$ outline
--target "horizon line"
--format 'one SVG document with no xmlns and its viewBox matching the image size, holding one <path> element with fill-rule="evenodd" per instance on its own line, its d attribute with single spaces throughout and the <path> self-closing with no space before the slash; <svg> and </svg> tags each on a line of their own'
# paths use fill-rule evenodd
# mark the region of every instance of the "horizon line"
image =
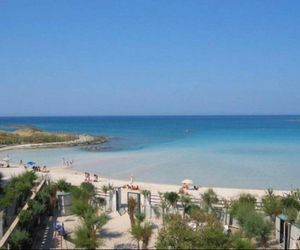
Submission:
<svg viewBox="0 0 300 250">
<path fill-rule="evenodd" d="M 48 118 L 63 117 L 202 117 L 200 116 L 205 117 L 230 116 L 249 116 L 247 117 L 254 116 L 300 116 L 300 114 L 173 114 L 141 114 L 143 115 L 139 114 L 117 115 L 98 115 L 94 114 L 96 115 L 0 115 L 0 118 L 43 118 L 50 117 Z"/>
</svg>

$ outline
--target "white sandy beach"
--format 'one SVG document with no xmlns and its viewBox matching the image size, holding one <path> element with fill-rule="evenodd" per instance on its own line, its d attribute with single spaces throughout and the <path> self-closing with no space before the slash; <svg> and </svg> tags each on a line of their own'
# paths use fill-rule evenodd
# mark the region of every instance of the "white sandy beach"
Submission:
<svg viewBox="0 0 300 250">
<path fill-rule="evenodd" d="M 234 199 L 243 193 L 249 193 L 256 196 L 259 199 L 266 194 L 266 190 L 260 189 L 245 189 L 231 188 L 209 187 L 200 187 L 199 190 L 189 190 L 190 194 L 197 198 L 208 189 L 211 188 L 217 193 L 219 197 L 227 200 Z M 63 178 L 74 185 L 80 185 L 84 180 L 84 173 L 74 169 L 70 167 L 60 166 L 50 167 L 50 171 L 49 175 L 52 180 L 56 181 Z M 143 182 L 138 181 L 138 177 L 136 177 L 133 184 L 137 185 L 142 189 L 146 189 L 151 190 L 151 194 L 158 194 L 158 192 L 162 192 L 173 191 L 178 192 L 181 186 L 180 183 L 177 185 L 166 184 L 162 184 Z M 92 182 L 96 187 L 100 187 L 107 183 L 111 183 L 116 187 L 121 187 L 130 182 L 128 177 L 128 181 L 124 180 L 120 180 L 108 177 L 100 176 L 99 182 Z M 1 168 L 4 178 L 8 178 L 13 175 L 16 175 L 26 170 L 21 167 L 13 167 L 11 168 Z M 274 190 L 275 194 L 282 195 L 288 192 L 287 190 Z"/>
</svg>

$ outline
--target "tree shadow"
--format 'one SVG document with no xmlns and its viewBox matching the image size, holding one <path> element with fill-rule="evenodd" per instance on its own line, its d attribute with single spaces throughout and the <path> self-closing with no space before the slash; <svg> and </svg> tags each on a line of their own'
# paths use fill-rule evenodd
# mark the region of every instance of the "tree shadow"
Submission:
<svg viewBox="0 0 300 250">
<path fill-rule="evenodd" d="M 137 248 L 135 244 L 129 243 L 121 243 L 123 244 L 118 244 L 114 245 L 114 249 L 135 249 Z"/>
<path fill-rule="evenodd" d="M 122 236 L 123 234 L 124 233 L 116 232 L 117 231 L 111 232 L 105 229 L 102 229 L 100 233 L 101 237 L 108 238 L 117 238 Z"/>
</svg>

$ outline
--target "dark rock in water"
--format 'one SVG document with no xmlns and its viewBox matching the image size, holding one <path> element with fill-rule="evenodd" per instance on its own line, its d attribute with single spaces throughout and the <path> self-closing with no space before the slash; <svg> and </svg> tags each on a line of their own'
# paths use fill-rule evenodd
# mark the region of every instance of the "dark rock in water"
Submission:
<svg viewBox="0 0 300 250">
<path fill-rule="evenodd" d="M 106 146 L 94 145 L 90 145 L 92 146 L 88 146 L 81 149 L 83 149 L 87 151 L 99 151 L 110 150 L 113 148 Z"/>
</svg>

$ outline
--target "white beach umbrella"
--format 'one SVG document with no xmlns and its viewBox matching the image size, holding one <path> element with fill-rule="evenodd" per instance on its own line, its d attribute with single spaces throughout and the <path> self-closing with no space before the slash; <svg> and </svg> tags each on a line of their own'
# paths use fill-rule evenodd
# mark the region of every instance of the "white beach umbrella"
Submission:
<svg viewBox="0 0 300 250">
<path fill-rule="evenodd" d="M 185 184 L 186 184 L 190 185 L 194 183 L 193 182 L 191 179 L 186 179 L 184 180 L 180 183 Z"/>
</svg>

